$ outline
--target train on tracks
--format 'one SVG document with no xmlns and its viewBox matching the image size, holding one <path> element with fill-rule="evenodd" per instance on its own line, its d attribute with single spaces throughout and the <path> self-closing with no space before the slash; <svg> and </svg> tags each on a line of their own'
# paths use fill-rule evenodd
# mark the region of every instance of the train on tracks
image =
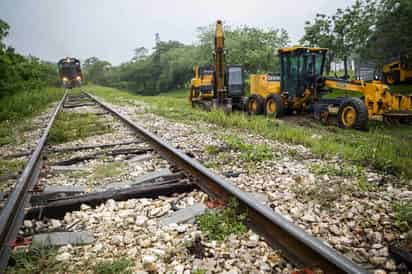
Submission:
<svg viewBox="0 0 412 274">
<path fill-rule="evenodd" d="M 62 82 L 63 87 L 66 88 L 80 87 L 82 85 L 83 79 L 83 75 L 82 73 L 80 61 L 78 59 L 71 57 L 67 57 L 62 59 L 58 62 L 59 75 Z"/>
</svg>

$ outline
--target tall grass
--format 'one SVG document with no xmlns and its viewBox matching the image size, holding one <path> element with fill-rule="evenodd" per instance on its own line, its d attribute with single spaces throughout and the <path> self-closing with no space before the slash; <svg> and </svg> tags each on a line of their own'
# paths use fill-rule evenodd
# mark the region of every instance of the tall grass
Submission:
<svg viewBox="0 0 412 274">
<path fill-rule="evenodd" d="M 50 103 L 59 100 L 62 96 L 64 92 L 62 88 L 48 88 L 37 90 L 20 92 L 13 95 L 4 97 L 0 99 L 0 122 L 7 121 L 5 120 L 13 121 L 21 119 L 43 110 Z"/>
<path fill-rule="evenodd" d="M 296 123 L 290 122 L 281 123 L 263 116 L 249 116 L 245 113 L 237 112 L 227 115 L 220 110 L 208 112 L 192 108 L 183 94 L 187 94 L 187 91 L 175 92 L 178 96 L 153 96 L 149 97 L 139 96 L 123 91 L 95 86 L 90 88 L 95 94 L 113 102 L 119 102 L 125 99 L 134 99 L 143 101 L 150 104 L 148 111 L 178 121 L 190 123 L 201 121 L 218 125 L 222 127 L 245 131 L 263 136 L 270 139 L 297 145 L 303 145 L 308 148 L 314 153 L 322 157 L 328 157 L 337 155 L 342 158 L 364 166 L 371 166 L 381 171 L 407 177 L 412 178 L 412 126 L 402 126 L 395 128 L 388 128 L 379 123 L 371 123 L 369 132 L 364 132 L 353 130 L 346 130 L 333 126 L 324 126 L 316 122 L 302 126 Z"/>
<path fill-rule="evenodd" d="M 30 126 L 24 125 L 23 121 L 27 118 L 44 110 L 50 103 L 60 99 L 65 91 L 61 88 L 46 88 L 36 90 L 19 92 L 9 96 L 3 97 L 0 100 L 0 145 L 16 142 L 17 136 L 26 130 L 30 130 Z"/>
</svg>

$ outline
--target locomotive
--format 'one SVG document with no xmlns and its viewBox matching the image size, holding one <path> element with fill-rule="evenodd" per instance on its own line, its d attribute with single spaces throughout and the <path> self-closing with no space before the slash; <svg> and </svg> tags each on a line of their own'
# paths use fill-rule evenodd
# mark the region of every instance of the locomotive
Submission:
<svg viewBox="0 0 412 274">
<path fill-rule="evenodd" d="M 60 78 L 62 81 L 63 87 L 66 88 L 80 87 L 83 81 L 83 75 L 81 69 L 80 62 L 77 58 L 67 57 L 62 59 L 58 62 L 58 66 Z"/>
</svg>

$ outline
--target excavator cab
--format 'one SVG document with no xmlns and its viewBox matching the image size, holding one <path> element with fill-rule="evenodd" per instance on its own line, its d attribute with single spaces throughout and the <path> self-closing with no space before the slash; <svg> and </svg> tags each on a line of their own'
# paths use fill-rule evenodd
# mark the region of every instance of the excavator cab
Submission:
<svg viewBox="0 0 412 274">
<path fill-rule="evenodd" d="M 319 48 L 294 47 L 290 48 L 279 49 L 279 53 L 281 64 L 281 89 L 283 93 L 287 93 L 288 97 L 292 98 L 305 96 L 303 95 L 306 89 L 315 87 L 318 80 L 322 75 L 325 61 L 325 58 L 327 50 Z"/>
<path fill-rule="evenodd" d="M 228 91 L 228 95 L 231 97 L 240 97 L 244 96 L 244 74 L 243 67 L 239 65 L 229 65 L 226 70 L 226 74 L 225 78 L 226 82 L 225 86 L 227 87 Z"/>
<path fill-rule="evenodd" d="M 199 69 L 200 82 L 201 82 L 199 89 L 200 93 L 208 93 L 212 94 L 213 90 L 213 84 L 214 70 L 213 66 L 209 65 L 203 65 L 205 66 L 200 66 Z"/>
</svg>

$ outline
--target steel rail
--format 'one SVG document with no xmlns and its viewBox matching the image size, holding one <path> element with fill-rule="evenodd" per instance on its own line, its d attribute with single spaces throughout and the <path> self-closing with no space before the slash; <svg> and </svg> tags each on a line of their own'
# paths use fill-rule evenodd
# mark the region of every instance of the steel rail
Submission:
<svg viewBox="0 0 412 274">
<path fill-rule="evenodd" d="M 49 121 L 33 152 L 22 173 L 17 180 L 16 184 L 9 197 L 5 205 L 1 210 L 0 215 L 0 273 L 4 273 L 5 269 L 7 266 L 11 250 L 10 244 L 16 237 L 24 218 L 24 210 L 30 199 L 30 192 L 37 181 L 42 164 L 41 155 L 47 141 L 48 134 L 60 110 L 67 95 L 67 91 L 66 90 L 59 104 L 55 108 Z"/>
<path fill-rule="evenodd" d="M 337 274 L 338 273 L 367 273 L 365 270 L 319 240 L 305 232 L 280 215 L 236 187 L 219 176 L 213 173 L 198 162 L 175 148 L 171 146 L 158 137 L 135 123 L 127 117 L 89 93 L 86 93 L 89 97 L 105 109 L 116 116 L 125 123 L 155 148 L 166 159 L 182 168 L 187 174 L 195 179 L 195 183 L 204 191 L 215 198 L 221 199 L 227 202 L 233 197 L 237 199 L 242 207 L 247 211 L 248 221 L 249 225 L 258 233 L 265 238 L 272 247 L 281 249 L 283 254 L 294 263 L 302 267 L 308 267 L 314 269 L 320 269 L 325 273 Z"/>
</svg>

